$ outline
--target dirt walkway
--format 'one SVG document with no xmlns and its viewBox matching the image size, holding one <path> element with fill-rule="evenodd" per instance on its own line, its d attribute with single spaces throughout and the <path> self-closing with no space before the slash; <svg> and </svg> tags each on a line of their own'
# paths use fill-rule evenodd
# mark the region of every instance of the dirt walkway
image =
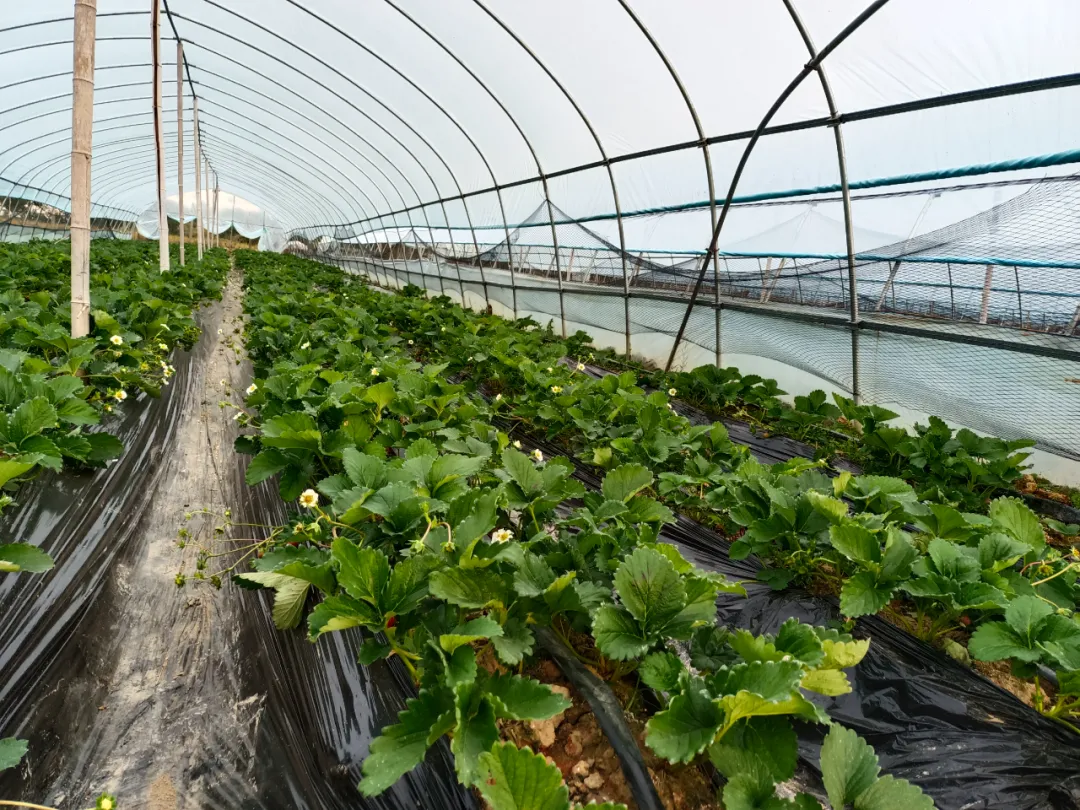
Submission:
<svg viewBox="0 0 1080 810">
<path fill-rule="evenodd" d="M 232 410 L 223 410 L 218 403 L 247 384 L 251 369 L 240 360 L 241 288 L 238 274 L 231 275 L 222 302 L 207 310 L 202 340 L 213 342 L 200 347 L 201 362 L 192 364 L 193 378 L 172 443 L 155 478 L 155 489 L 138 530 L 133 552 L 115 566 L 103 598 L 112 626 L 95 626 L 95 643 L 88 662 L 103 690 L 96 720 L 53 784 L 61 792 L 50 797 L 59 807 L 88 807 L 94 794 L 104 788 L 122 797 L 124 807 L 158 810 L 203 806 L 204 776 L 213 779 L 215 793 L 226 787 L 221 780 L 235 779 L 239 794 L 251 783 L 245 775 L 254 757 L 254 742 L 262 707 L 259 696 L 239 700 L 241 678 L 235 643 L 244 594 L 229 586 L 217 592 L 208 586 L 177 588 L 173 579 L 182 567 L 189 577 L 195 570 L 197 546 L 216 543 L 215 518 L 193 513 L 204 509 L 221 516 L 237 499 L 236 457 L 232 447 L 237 431 Z M 191 533 L 182 551 L 176 543 L 181 526 Z"/>
</svg>

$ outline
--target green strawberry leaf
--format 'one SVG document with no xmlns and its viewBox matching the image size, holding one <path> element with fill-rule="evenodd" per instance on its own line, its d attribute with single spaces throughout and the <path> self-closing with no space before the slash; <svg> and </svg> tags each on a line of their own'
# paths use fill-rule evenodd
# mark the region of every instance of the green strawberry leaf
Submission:
<svg viewBox="0 0 1080 810">
<path fill-rule="evenodd" d="M 533 679 L 505 674 L 497 674 L 489 679 L 483 688 L 487 697 L 492 700 L 498 717 L 517 720 L 542 720 L 553 716 L 571 707 L 571 702 L 559 693 L 555 692 L 547 685 Z"/>
<path fill-rule="evenodd" d="M 428 738 L 441 717 L 450 707 L 448 700 L 426 689 L 422 689 L 417 697 L 407 701 L 406 708 L 399 715 L 397 724 L 383 728 L 381 736 L 372 741 L 368 755 L 362 766 L 363 778 L 358 786 L 361 793 L 369 797 L 380 794 L 395 783 L 400 777 L 422 762 L 428 748 L 433 741 Z"/>
<path fill-rule="evenodd" d="M 709 746 L 724 723 L 724 713 L 709 697 L 704 691 L 693 687 L 687 691 L 675 696 L 664 710 L 656 714 L 647 722 L 646 743 L 657 755 L 673 763 L 689 763 Z"/>
<path fill-rule="evenodd" d="M 658 652 L 646 656 L 639 667 L 638 674 L 643 683 L 653 689 L 660 691 L 671 692 L 677 688 L 681 674 L 685 671 L 685 666 L 676 654 L 669 652 Z"/>
<path fill-rule="evenodd" d="M 876 781 L 880 770 L 877 757 L 870 745 L 853 731 L 834 724 L 826 737 L 821 750 L 821 763 L 822 779 L 832 808 L 843 808 L 852 803 Z"/>
<path fill-rule="evenodd" d="M 447 653 L 453 653 L 457 648 L 481 639 L 489 639 L 503 634 L 503 628 L 493 619 L 486 617 L 480 617 L 457 626 L 448 634 L 442 634 L 439 638 L 440 647 Z"/>
<path fill-rule="evenodd" d="M 28 749 L 28 742 L 24 740 L 20 740 L 13 738 L 0 739 L 0 772 L 17 766 Z"/>
<path fill-rule="evenodd" d="M 520 749 L 510 743 L 499 743 L 480 755 L 477 787 L 492 810 L 569 810 L 568 790 L 558 768 L 546 761 L 544 757 L 525 749 Z"/>
<path fill-rule="evenodd" d="M 601 486 L 604 499 L 626 503 L 636 494 L 653 483 L 653 475 L 647 468 L 639 464 L 624 464 L 606 473 Z"/>
<path fill-rule="evenodd" d="M 44 573 L 54 568 L 54 561 L 49 555 L 36 546 L 21 543 L 0 544 L 0 572 L 11 573 L 21 572 L 32 573 Z"/>
</svg>

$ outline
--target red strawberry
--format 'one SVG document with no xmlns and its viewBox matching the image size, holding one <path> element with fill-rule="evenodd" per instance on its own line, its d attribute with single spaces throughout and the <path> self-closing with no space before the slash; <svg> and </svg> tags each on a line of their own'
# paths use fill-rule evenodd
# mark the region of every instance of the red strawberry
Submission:
<svg viewBox="0 0 1080 810">
<path fill-rule="evenodd" d="M 397 624 L 397 616 L 391 616 L 386 623 L 387 628 L 394 628 Z"/>
</svg>

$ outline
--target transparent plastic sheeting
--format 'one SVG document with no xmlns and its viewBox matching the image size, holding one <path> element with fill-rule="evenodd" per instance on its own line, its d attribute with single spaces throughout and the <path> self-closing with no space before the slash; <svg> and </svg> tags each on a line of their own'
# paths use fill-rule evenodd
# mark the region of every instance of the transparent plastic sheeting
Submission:
<svg viewBox="0 0 1080 810">
<path fill-rule="evenodd" d="M 925 423 L 927 413 L 998 437 L 1035 439 L 1040 449 L 1067 460 L 1080 460 L 1080 400 L 1075 391 L 1080 374 L 1080 359 L 1071 359 L 1072 337 L 1029 334 L 1012 344 L 998 345 L 979 342 L 992 327 L 969 324 L 938 326 L 916 334 L 888 331 L 896 324 L 886 316 L 867 317 L 859 329 L 860 388 L 866 400 L 900 407 Z M 373 260 L 324 255 L 323 260 L 394 289 L 411 283 L 481 311 L 489 306 L 496 314 L 531 318 L 560 332 L 564 317 L 568 334 L 583 328 L 600 345 L 623 350 L 627 312 L 633 354 L 662 364 L 667 358 L 686 305 L 678 290 L 632 290 L 627 300 L 619 287 L 564 281 L 561 294 L 554 278 L 528 277 L 512 285 L 507 271 L 425 259 Z M 694 312 L 677 356 L 677 366 L 687 368 L 715 361 L 719 326 L 721 362 L 780 380 L 781 388 L 794 395 L 821 388 L 851 396 L 853 387 L 851 328 L 841 315 L 809 322 L 795 308 L 723 302 L 717 311 L 710 295 Z"/>
<path fill-rule="evenodd" d="M 279 224 L 265 211 L 249 202 L 230 193 L 222 192 L 218 194 L 216 216 L 211 217 L 210 212 L 215 205 L 214 195 L 203 191 L 203 228 L 221 234 L 234 230 L 241 236 L 250 240 L 258 240 L 260 250 L 265 251 L 281 252 L 286 246 L 286 234 Z M 139 234 L 148 239 L 157 239 L 160 233 L 158 206 L 155 204 L 144 209 L 138 218 L 137 227 Z M 185 223 L 195 223 L 197 219 L 198 198 L 194 192 L 185 192 L 183 216 Z M 166 197 L 166 215 L 171 222 L 178 222 L 181 215 L 179 193 Z M 189 238 L 193 230 L 188 233 Z"/>
</svg>

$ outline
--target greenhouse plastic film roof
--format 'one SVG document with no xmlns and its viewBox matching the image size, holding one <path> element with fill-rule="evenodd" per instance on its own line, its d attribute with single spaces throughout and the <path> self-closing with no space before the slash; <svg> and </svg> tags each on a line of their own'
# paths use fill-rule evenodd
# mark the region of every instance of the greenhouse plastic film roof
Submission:
<svg viewBox="0 0 1080 810">
<path fill-rule="evenodd" d="M 684 340 L 721 358 L 721 326 L 701 334 L 698 313 L 685 303 L 634 322 L 631 290 L 648 288 L 715 309 L 725 299 L 832 309 L 855 325 L 880 312 L 935 321 L 939 334 L 964 321 L 1069 335 L 1080 296 L 1076 222 L 1080 65 L 1070 35 L 1080 27 L 1080 5 L 1062 0 L 933 3 L 928 0 L 715 2 L 700 0 L 554 0 L 539 4 L 484 0 L 168 0 L 162 16 L 166 189 L 177 217 L 177 53 L 172 41 L 183 43 L 185 198 L 195 189 L 193 105 L 199 100 L 201 146 L 215 186 L 241 202 L 242 218 L 224 206 L 216 228 L 263 240 L 263 247 L 374 255 L 379 244 L 413 245 L 418 276 L 462 276 L 461 261 L 474 261 L 487 305 L 506 270 L 506 308 L 518 315 L 518 292 L 557 279 L 560 298 L 532 311 L 568 322 L 565 283 L 607 286 L 625 297 L 620 324 L 576 323 L 626 334 L 653 331 Z M 71 0 L 44 0 L 5 8 L 0 42 L 0 239 L 13 239 L 35 217 L 52 236 L 70 206 Z M 97 232 L 153 236 L 156 192 L 150 36 L 151 2 L 98 0 L 92 198 Z M 857 346 L 842 375 L 813 363 L 814 373 L 860 395 Z M 1039 441 L 1069 454 L 1080 454 L 1080 436 L 1053 441 L 1048 425 Z M 793 364 L 793 350 L 758 346 L 750 352 Z M 994 342 L 1023 340 L 1014 333 L 976 336 Z M 977 427 L 1017 432 L 1000 419 Z M 907 383 L 883 394 L 903 402 Z"/>
</svg>

